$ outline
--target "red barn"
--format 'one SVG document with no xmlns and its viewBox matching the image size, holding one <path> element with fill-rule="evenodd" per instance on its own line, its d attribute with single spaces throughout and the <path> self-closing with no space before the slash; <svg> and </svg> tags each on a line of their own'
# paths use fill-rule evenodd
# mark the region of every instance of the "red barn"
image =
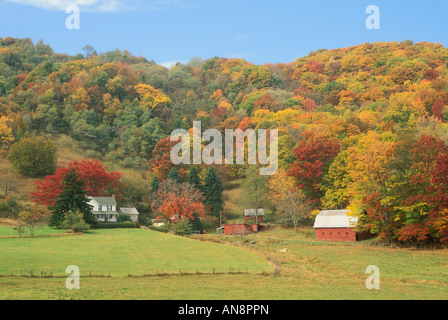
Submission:
<svg viewBox="0 0 448 320">
<path fill-rule="evenodd" d="M 264 227 L 259 223 L 263 223 L 264 209 L 244 209 L 244 224 L 224 225 L 224 235 L 245 235 L 258 232 L 263 231 Z"/>
<path fill-rule="evenodd" d="M 354 242 L 368 238 L 371 234 L 364 232 L 358 234 L 355 230 L 358 220 L 359 215 L 350 215 L 351 211 L 349 210 L 323 210 L 317 216 L 314 224 L 315 234 L 315 239 L 318 241 L 339 241 Z"/>
</svg>

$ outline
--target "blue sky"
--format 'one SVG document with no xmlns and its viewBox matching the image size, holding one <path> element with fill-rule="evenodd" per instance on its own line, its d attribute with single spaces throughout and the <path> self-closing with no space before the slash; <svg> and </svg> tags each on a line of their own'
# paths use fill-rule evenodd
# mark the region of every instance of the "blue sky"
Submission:
<svg viewBox="0 0 448 320">
<path fill-rule="evenodd" d="M 83 46 L 90 43 L 99 53 L 117 49 L 126 49 L 138 56 L 143 56 L 160 64 L 168 64 L 174 61 L 188 62 L 193 57 L 209 58 L 214 56 L 243 58 L 256 64 L 290 62 L 320 48 L 331 49 L 378 41 L 401 41 L 405 40 L 439 42 L 447 47 L 448 1 L 443 0 L 413 1 L 393 0 L 316 0 L 312 1 L 292 0 L 134 0 L 0 0 L 0 36 L 29 37 L 36 42 L 41 39 L 47 44 L 51 45 L 56 52 L 72 54 L 81 53 Z M 80 9 L 80 30 L 68 30 L 65 23 L 68 16 L 64 9 L 71 4 L 77 4 Z M 364 24 L 368 16 L 365 12 L 368 5 L 377 5 L 380 10 L 380 30 L 368 30 Z"/>
</svg>

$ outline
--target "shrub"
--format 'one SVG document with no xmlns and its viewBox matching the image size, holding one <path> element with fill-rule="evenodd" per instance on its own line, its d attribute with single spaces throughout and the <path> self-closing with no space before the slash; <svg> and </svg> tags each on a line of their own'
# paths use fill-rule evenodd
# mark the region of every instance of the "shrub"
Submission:
<svg viewBox="0 0 448 320">
<path fill-rule="evenodd" d="M 20 209 L 20 206 L 15 199 L 15 198 L 8 196 L 6 196 L 4 200 L 0 202 L 0 217 L 4 218 L 8 218 L 17 217 Z"/>
<path fill-rule="evenodd" d="M 172 231 L 177 235 L 183 236 L 192 234 L 191 233 L 191 228 L 189 219 L 180 219 L 172 225 L 171 230 Z"/>
<path fill-rule="evenodd" d="M 159 227 L 151 225 L 147 227 L 150 228 L 148 229 L 155 231 L 166 233 L 168 233 L 171 229 L 171 225 L 169 224 L 162 226 Z"/>
<path fill-rule="evenodd" d="M 119 223 L 124 222 L 132 222 L 132 220 L 130 216 L 131 215 L 125 214 L 119 214 L 117 218 L 117 222 Z"/>
<path fill-rule="evenodd" d="M 201 217 L 201 221 L 203 228 L 204 231 L 213 231 L 220 226 L 219 223 L 219 218 L 210 216 L 206 216 L 202 218 Z"/>
<path fill-rule="evenodd" d="M 67 214 L 65 219 L 63 223 L 59 226 L 63 229 L 71 230 L 75 233 L 82 233 L 86 230 L 90 229 L 90 226 L 84 221 L 84 217 L 82 213 L 75 212 L 71 212 Z"/>
<path fill-rule="evenodd" d="M 139 227 L 138 223 L 134 222 L 123 222 L 119 223 L 98 223 L 95 225 L 95 229 L 108 229 L 127 228 L 137 228 Z"/>
</svg>

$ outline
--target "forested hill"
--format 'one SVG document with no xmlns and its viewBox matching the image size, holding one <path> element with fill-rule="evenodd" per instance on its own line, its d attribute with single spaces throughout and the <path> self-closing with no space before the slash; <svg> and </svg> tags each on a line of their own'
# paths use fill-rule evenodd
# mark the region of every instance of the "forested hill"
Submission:
<svg viewBox="0 0 448 320">
<path fill-rule="evenodd" d="M 371 214 L 364 223 L 373 231 L 398 234 L 413 240 L 417 231 L 441 240 L 448 231 L 447 223 L 440 214 L 448 207 L 448 200 L 436 191 L 443 182 L 445 171 L 448 112 L 448 50 L 440 44 L 423 42 L 415 44 L 411 41 L 367 44 L 341 49 L 316 51 L 291 63 L 256 65 L 243 59 L 211 58 L 206 60 L 192 59 L 188 64 L 178 64 L 169 69 L 125 51 L 116 51 L 99 54 L 91 51 L 73 56 L 54 53 L 51 47 L 40 42 L 35 44 L 29 39 L 0 39 L 0 131 L 3 149 L 27 133 L 50 134 L 67 133 L 94 156 L 129 167 L 151 169 L 162 178 L 169 172 L 167 163 L 159 163 L 160 153 L 166 152 L 166 139 L 174 129 L 191 127 L 194 120 L 202 121 L 203 130 L 210 128 L 274 128 L 279 129 L 279 163 L 316 208 L 334 208 L 356 206 Z"/>
<path fill-rule="evenodd" d="M 201 120 L 203 128 L 235 128 L 246 117 L 250 117 L 252 127 L 278 127 L 289 130 L 309 126 L 341 139 L 368 131 L 378 125 L 385 131 L 395 125 L 407 126 L 409 121 L 421 123 L 423 115 L 448 119 L 448 114 L 443 106 L 448 104 L 447 82 L 448 78 L 447 64 L 448 50 L 439 44 L 410 42 L 364 44 L 359 46 L 334 50 L 320 50 L 289 64 L 254 65 L 242 59 L 213 58 L 206 60 L 194 59 L 185 65 L 179 64 L 169 69 L 127 52 L 116 51 L 87 57 L 56 54 L 50 47 L 42 43 L 35 44 L 29 39 L 13 39 L 8 37 L 0 41 L 0 112 L 9 118 L 15 134 L 31 131 L 54 133 L 67 133 L 86 147 L 130 166 L 139 166 L 147 162 L 155 145 L 175 128 L 191 128 L 193 120 Z"/>
</svg>

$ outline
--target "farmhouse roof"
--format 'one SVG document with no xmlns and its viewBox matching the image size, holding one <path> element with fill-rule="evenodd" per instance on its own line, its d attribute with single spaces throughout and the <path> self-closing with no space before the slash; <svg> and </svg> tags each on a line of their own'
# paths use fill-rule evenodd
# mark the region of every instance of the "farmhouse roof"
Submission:
<svg viewBox="0 0 448 320">
<path fill-rule="evenodd" d="M 322 210 L 316 217 L 314 225 L 314 228 L 351 228 L 355 227 L 358 221 L 358 215 L 353 216 L 349 214 L 352 212 L 349 210 Z"/>
<path fill-rule="evenodd" d="M 136 208 L 121 208 L 120 206 L 120 211 L 125 214 L 132 215 L 139 215 L 139 213 Z"/>
<path fill-rule="evenodd" d="M 262 208 L 258 208 L 260 209 L 244 209 L 244 215 L 247 216 L 263 216 L 264 214 L 264 209 Z"/>
<path fill-rule="evenodd" d="M 112 197 L 92 197 L 99 205 L 106 206 L 115 206 L 117 205 L 116 200 Z"/>
</svg>

